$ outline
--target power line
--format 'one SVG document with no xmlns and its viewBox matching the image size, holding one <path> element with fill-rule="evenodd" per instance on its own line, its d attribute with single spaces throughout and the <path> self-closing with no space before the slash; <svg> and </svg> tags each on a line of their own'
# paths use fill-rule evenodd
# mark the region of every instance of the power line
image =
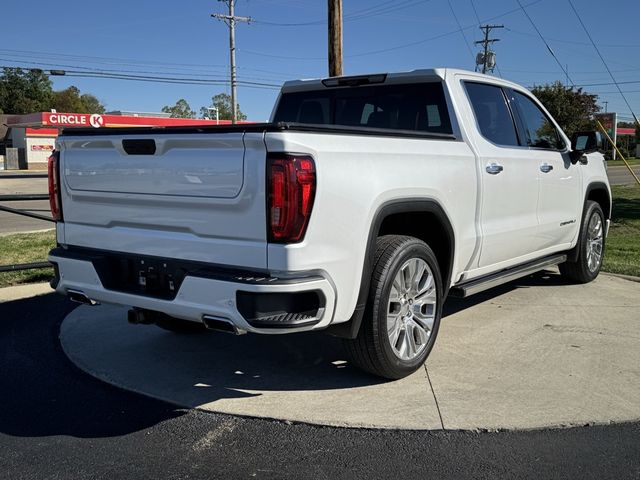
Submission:
<svg viewBox="0 0 640 480">
<path fill-rule="evenodd" d="M 475 57 L 468 41 L 465 35 L 461 25 L 455 12 L 453 8 L 450 0 L 447 0 L 450 9 L 456 23 L 458 27 L 459 31 L 462 36 L 465 43 L 469 52 L 470 56 L 471 56 L 473 60 Z"/>
<path fill-rule="evenodd" d="M 75 69 L 87 68 L 81 66 L 66 64 L 46 62 L 40 62 L 24 60 L 17 60 L 10 58 L 4 58 L 0 57 L 0 61 L 11 62 L 16 62 L 31 65 L 49 67 L 59 67 L 64 69 L 68 68 Z M 124 74 L 130 73 L 135 74 L 151 74 L 166 75 L 167 72 L 139 70 L 129 70 L 97 69 L 88 69 L 91 73 Z M 224 78 L 227 78 L 221 74 L 205 74 L 205 76 Z M 195 76 L 196 74 L 185 73 L 186 76 Z M 25 67 L 29 69 L 33 67 Z"/>
<path fill-rule="evenodd" d="M 359 53 L 345 56 L 345 58 L 353 58 L 374 55 L 402 49 L 408 47 L 419 45 L 460 33 L 458 29 L 454 30 L 416 41 L 398 45 L 388 48 Z M 290 60 L 310 61 L 317 60 L 325 60 L 327 57 L 303 57 L 279 55 L 253 51 L 244 50 L 238 49 L 244 53 L 274 58 L 278 58 Z M 515 8 L 488 18 L 482 21 L 488 22 L 495 20 L 520 11 L 520 8 Z M 545 0 L 534 0 L 524 5 L 525 7 L 532 6 Z M 476 27 L 476 23 L 462 27 L 462 30 L 468 30 Z"/>
<path fill-rule="evenodd" d="M 5 68 L 16 68 L 33 69 L 33 66 L 46 68 L 51 67 L 66 69 L 82 69 L 82 73 L 109 74 L 138 74 L 161 75 L 166 75 L 167 72 L 150 71 L 130 70 L 91 69 L 84 67 L 75 65 L 55 63 L 29 61 L 21 60 L 17 61 L 10 58 L 0 58 L 0 61 L 11 62 L 31 65 L 30 67 L 19 65 L 21 66 L 8 66 Z M 197 75 L 215 78 L 227 78 L 227 75 L 217 74 L 197 74 L 185 73 L 184 76 L 189 76 L 194 77 Z M 252 80 L 274 81 L 272 79 L 268 79 L 256 77 L 251 77 Z M 70 71 L 74 70 L 65 70 Z"/>
<path fill-rule="evenodd" d="M 343 21 L 348 22 L 360 20 L 382 15 L 403 9 L 430 1 L 431 0 L 404 0 L 400 1 L 385 1 L 376 5 L 372 6 L 344 15 Z M 317 20 L 305 22 L 274 22 L 254 19 L 253 23 L 264 26 L 283 27 L 295 27 L 318 26 L 322 26 L 326 25 L 326 20 Z"/>
<path fill-rule="evenodd" d="M 551 37 L 547 37 L 548 40 L 560 43 L 564 43 L 578 45 L 591 45 L 591 43 L 561 39 Z M 611 48 L 636 48 L 640 47 L 640 44 L 601 44 L 601 46 Z M 519 35 L 528 36 L 536 36 L 534 34 L 527 32 L 516 30 L 518 29 L 507 28 L 507 30 L 511 32 Z"/>
<path fill-rule="evenodd" d="M 80 62 L 90 64 L 124 66 L 160 66 L 165 69 L 182 71 L 189 70 L 197 72 L 204 72 L 208 69 L 217 70 L 227 69 L 228 65 L 185 63 L 173 63 L 165 61 L 153 61 L 138 59 L 127 59 L 111 57 L 84 56 L 63 54 L 51 52 L 39 52 L 24 50 L 0 49 L 0 55 L 22 58 L 22 57 L 29 58 L 51 60 L 58 60 L 57 56 L 64 61 Z M 267 73 L 286 78 L 290 78 L 298 74 L 291 74 L 287 75 L 280 71 L 275 71 L 237 66 L 237 70 L 252 71 Z M 50 65 L 62 65 L 57 63 Z"/>
<path fill-rule="evenodd" d="M 476 18 L 478 22 L 478 25 L 481 25 L 482 22 L 481 21 L 476 8 L 473 0 L 470 0 L 471 5 L 474 12 Z"/>
<path fill-rule="evenodd" d="M 417 41 L 399 45 L 383 49 L 346 56 L 347 58 L 358 57 L 373 55 L 380 53 L 384 53 L 401 49 L 412 46 L 423 44 L 435 40 L 459 33 L 459 30 L 455 30 Z M 507 16 L 520 10 L 519 7 L 494 16 L 488 18 L 482 21 L 487 22 L 492 21 Z M 532 6 L 543 1 L 544 0 L 535 0 L 525 5 L 525 7 Z M 462 30 L 466 30 L 477 27 L 475 23 L 461 28 Z"/>
<path fill-rule="evenodd" d="M 306 57 L 290 56 L 284 55 L 272 54 L 261 52 L 251 51 L 253 50 L 238 49 L 238 51 L 247 54 L 264 57 L 291 60 L 309 61 L 326 60 L 326 57 Z"/>
<path fill-rule="evenodd" d="M 636 84 L 640 83 L 640 80 L 636 81 L 635 80 L 631 81 L 626 81 L 616 82 L 615 80 L 612 82 L 593 83 L 589 84 L 579 84 L 574 86 L 584 87 L 601 86 L 615 85 L 617 86 L 625 84 Z M 622 91 L 621 91 L 618 86 L 618 93 L 622 93 Z M 622 96 L 623 96 L 624 99 L 624 93 Z"/>
<path fill-rule="evenodd" d="M 230 85 L 230 80 L 215 79 L 174 77 L 143 75 L 124 74 L 85 70 L 65 70 L 65 76 L 73 77 L 96 78 L 151 82 L 158 83 L 190 84 L 195 85 Z M 280 89 L 280 85 L 267 83 L 238 80 L 238 84 L 248 88 L 264 88 L 277 90 Z M 0 68 L 22 68 L 26 70 L 33 69 L 30 67 L 0 66 Z"/>
<path fill-rule="evenodd" d="M 407 1 L 393 2 L 386 2 L 392 4 L 390 7 L 385 8 L 367 12 L 365 13 L 362 11 L 350 14 L 345 16 L 346 21 L 352 21 L 370 18 L 376 16 L 383 15 L 387 13 L 394 12 L 420 4 L 425 4 L 431 0 L 405 0 Z"/>
<path fill-rule="evenodd" d="M 70 77 L 93 78 L 115 79 L 116 80 L 135 81 L 155 83 L 177 84 L 194 85 L 228 85 L 231 83 L 226 80 L 207 80 L 171 78 L 165 78 L 134 76 L 106 75 L 86 73 L 74 73 L 72 72 L 65 75 Z M 269 86 L 253 82 L 246 82 L 238 81 L 237 84 L 247 88 L 267 89 L 274 90 L 279 90 L 279 87 Z"/>
<path fill-rule="evenodd" d="M 545 45 L 547 49 L 552 56 L 555 60 L 565 75 L 568 80 L 569 80 L 573 87 L 576 87 L 573 81 L 570 77 L 567 71 L 562 64 L 558 59 L 546 40 L 521 3 L 520 0 L 516 0 L 522 11 L 538 34 L 538 35 Z"/>
<path fill-rule="evenodd" d="M 580 16 L 574 6 L 572 1 L 568 0 L 568 2 L 574 12 L 591 43 L 597 53 L 610 76 L 613 82 L 617 88 L 624 101 L 638 126 L 640 126 L 640 122 L 636 116 L 626 97 L 620 88 L 606 62 L 600 52 L 583 22 Z M 624 83 L 630 83 L 629 81 Z"/>
</svg>

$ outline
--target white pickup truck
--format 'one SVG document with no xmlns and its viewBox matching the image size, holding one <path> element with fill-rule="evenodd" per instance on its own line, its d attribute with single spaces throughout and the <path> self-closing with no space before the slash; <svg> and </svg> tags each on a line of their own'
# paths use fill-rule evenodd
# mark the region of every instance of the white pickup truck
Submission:
<svg viewBox="0 0 640 480">
<path fill-rule="evenodd" d="M 269 334 L 321 330 L 344 338 L 352 364 L 385 378 L 401 378 L 420 368 L 434 345 L 446 295 L 463 297 L 558 263 L 561 273 L 575 282 L 591 282 L 600 271 L 611 210 L 611 194 L 596 132 L 580 132 L 570 141 L 544 108 L 525 88 L 507 81 L 467 71 L 436 69 L 410 72 L 287 82 L 283 87 L 269 124 L 203 127 L 65 130 L 50 161 L 50 201 L 57 224 L 57 246 L 48 257 L 55 267 L 54 289 L 78 302 L 126 305 L 132 323 L 154 323 L 173 330 L 197 327 L 232 332 Z"/>
</svg>

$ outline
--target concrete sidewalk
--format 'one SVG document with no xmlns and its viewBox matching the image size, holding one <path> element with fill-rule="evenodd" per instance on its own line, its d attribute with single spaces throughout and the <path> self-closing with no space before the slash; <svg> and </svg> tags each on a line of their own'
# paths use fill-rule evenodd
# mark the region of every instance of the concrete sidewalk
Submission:
<svg viewBox="0 0 640 480">
<path fill-rule="evenodd" d="M 401 381 L 385 382 L 348 366 L 337 339 L 317 334 L 235 337 L 217 333 L 179 336 L 152 326 L 127 325 L 125 308 L 82 306 L 72 312 L 63 323 L 60 337 L 65 352 L 77 366 L 98 378 L 121 387 L 185 406 L 226 413 L 337 426 L 417 429 L 524 429 L 640 420 L 640 284 L 604 274 L 589 285 L 564 285 L 558 274 L 546 272 L 465 300 L 448 300 L 438 339 L 425 368 Z"/>
<path fill-rule="evenodd" d="M 20 285 L 2 288 L 0 288 L 0 302 L 12 301 L 50 293 L 53 291 L 48 282 L 44 283 L 39 283 Z"/>
</svg>

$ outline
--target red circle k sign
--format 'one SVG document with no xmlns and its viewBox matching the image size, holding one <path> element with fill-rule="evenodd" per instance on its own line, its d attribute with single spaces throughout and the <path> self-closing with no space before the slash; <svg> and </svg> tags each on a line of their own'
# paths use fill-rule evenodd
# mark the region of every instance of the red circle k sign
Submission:
<svg viewBox="0 0 640 480">
<path fill-rule="evenodd" d="M 99 128 L 104 126 L 104 118 L 99 114 L 78 114 L 56 113 L 46 113 L 46 118 L 44 119 L 50 126 L 69 126 L 86 127 L 91 126 L 95 128 Z"/>
<path fill-rule="evenodd" d="M 102 116 L 98 114 L 92 114 L 90 117 L 89 121 L 91 126 L 95 128 L 99 128 L 103 126 L 104 126 L 104 120 Z"/>
</svg>

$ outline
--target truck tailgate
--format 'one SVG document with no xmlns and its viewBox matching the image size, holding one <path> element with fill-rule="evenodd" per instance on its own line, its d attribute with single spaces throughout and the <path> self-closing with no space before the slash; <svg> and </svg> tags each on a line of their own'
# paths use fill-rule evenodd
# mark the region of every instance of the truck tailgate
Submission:
<svg viewBox="0 0 640 480">
<path fill-rule="evenodd" d="M 59 243 L 116 251 L 238 266 L 266 267 L 265 147 L 262 132 L 156 133 L 130 135 L 70 136 L 61 138 L 61 167 L 64 240 Z"/>
</svg>

